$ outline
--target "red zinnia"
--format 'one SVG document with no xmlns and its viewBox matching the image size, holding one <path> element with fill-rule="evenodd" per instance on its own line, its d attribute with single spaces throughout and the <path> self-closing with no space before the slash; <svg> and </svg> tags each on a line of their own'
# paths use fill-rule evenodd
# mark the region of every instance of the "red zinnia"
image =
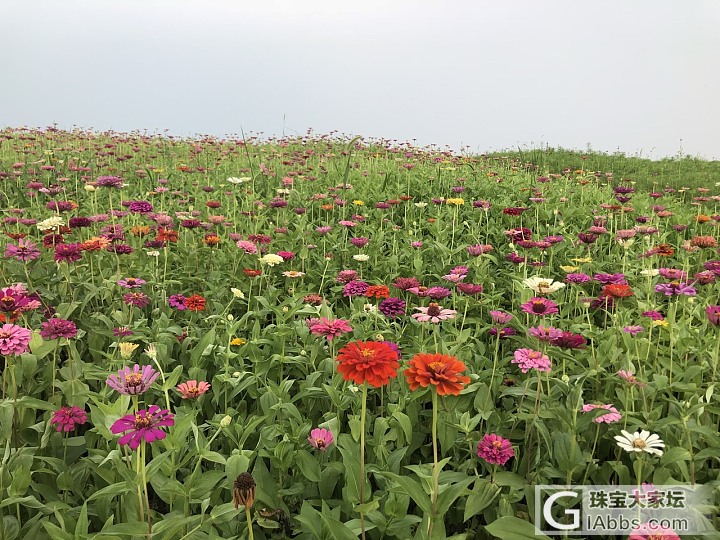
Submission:
<svg viewBox="0 0 720 540">
<path fill-rule="evenodd" d="M 390 291 L 388 287 L 384 285 L 373 285 L 368 287 L 368 288 L 365 292 L 365 296 L 369 298 L 378 298 L 385 299 L 390 296 Z"/>
<path fill-rule="evenodd" d="M 161 227 L 158 231 L 156 238 L 156 240 L 161 241 L 178 242 L 178 231 L 172 229 Z"/>
<path fill-rule="evenodd" d="M 188 310 L 193 311 L 204 311 L 205 309 L 206 300 L 200 295 L 195 294 L 185 299 L 185 305 Z"/>
<path fill-rule="evenodd" d="M 351 380 L 357 384 L 367 383 L 374 387 L 381 387 L 388 384 L 391 378 L 395 378 L 400 365 L 397 360 L 398 356 L 396 351 L 388 344 L 384 342 L 362 341 L 353 341 L 340 350 L 337 357 L 338 365 L 338 370 L 345 380 Z"/>
<path fill-rule="evenodd" d="M 602 292 L 602 296 L 610 296 L 614 298 L 622 298 L 629 297 L 634 295 L 634 293 L 629 285 L 617 284 L 610 284 L 603 287 Z"/>
<path fill-rule="evenodd" d="M 249 269 L 244 269 L 243 271 L 246 276 L 251 277 L 256 277 L 261 275 L 261 270 Z"/>
<path fill-rule="evenodd" d="M 465 364 L 453 356 L 436 353 L 432 354 L 424 353 L 419 353 L 410 360 L 410 367 L 403 371 L 411 391 L 415 391 L 420 385 L 424 388 L 434 384 L 439 395 L 458 395 L 465 385 L 471 381 L 469 377 L 460 375 L 466 368 Z"/>
</svg>

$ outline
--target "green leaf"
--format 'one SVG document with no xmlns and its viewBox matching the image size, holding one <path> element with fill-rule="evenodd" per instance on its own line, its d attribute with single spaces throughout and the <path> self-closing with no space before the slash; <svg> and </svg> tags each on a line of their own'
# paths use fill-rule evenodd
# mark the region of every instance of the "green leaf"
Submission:
<svg viewBox="0 0 720 540">
<path fill-rule="evenodd" d="M 194 347 L 190 356 L 190 364 L 194 367 L 198 365 L 198 360 L 206 354 L 210 354 L 210 350 L 214 343 L 215 337 L 215 330 L 213 327 L 210 331 L 203 335 L 198 344 Z"/>
<path fill-rule="evenodd" d="M 88 518 L 88 513 L 87 502 L 85 502 L 81 509 L 75 529 L 75 538 L 78 539 L 82 538 L 88 534 L 89 525 Z"/>
<path fill-rule="evenodd" d="M 437 513 L 440 515 L 444 515 L 459 496 L 463 494 L 467 489 L 467 487 L 476 479 L 473 477 L 469 477 L 461 481 L 453 484 L 452 484 L 439 493 L 437 500 Z"/>
<path fill-rule="evenodd" d="M 466 500 L 463 521 L 467 521 L 472 517 L 480 513 L 492 503 L 499 495 L 501 491 L 497 486 L 484 479 L 478 479 L 475 484 L 473 490 Z"/>
<path fill-rule="evenodd" d="M 312 482 L 320 482 L 320 466 L 318 460 L 306 450 L 299 450 L 295 458 L 295 461 L 303 476 Z"/>
<path fill-rule="evenodd" d="M 535 526 L 531 523 L 512 516 L 505 516 L 496 520 L 486 527 L 486 531 L 502 540 L 551 540 L 548 536 L 541 534 L 537 534 Z"/>
<path fill-rule="evenodd" d="M 425 514 L 430 514 L 431 510 L 431 502 L 430 498 L 423 489 L 420 483 L 407 477 L 391 473 L 381 472 L 381 475 L 393 480 L 402 493 L 409 495 Z"/>
</svg>

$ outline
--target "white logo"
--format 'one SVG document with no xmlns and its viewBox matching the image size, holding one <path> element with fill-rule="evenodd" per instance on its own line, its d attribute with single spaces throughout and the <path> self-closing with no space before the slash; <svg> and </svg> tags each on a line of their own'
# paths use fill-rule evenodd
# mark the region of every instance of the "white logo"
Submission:
<svg viewBox="0 0 720 540">
<path fill-rule="evenodd" d="M 578 498 L 579 493 L 574 491 L 560 491 L 550 495 L 543 505 L 543 516 L 546 522 L 553 527 L 559 530 L 570 530 L 577 529 L 580 525 L 580 510 L 576 509 L 566 509 L 564 512 L 565 514 L 573 517 L 571 524 L 564 524 L 556 521 L 551 512 L 552 507 L 556 500 L 562 497 Z"/>
</svg>

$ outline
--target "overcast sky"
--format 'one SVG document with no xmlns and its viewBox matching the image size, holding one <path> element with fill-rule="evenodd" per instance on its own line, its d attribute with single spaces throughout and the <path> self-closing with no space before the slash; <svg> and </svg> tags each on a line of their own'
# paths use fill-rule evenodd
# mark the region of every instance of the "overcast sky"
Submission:
<svg viewBox="0 0 720 540">
<path fill-rule="evenodd" d="M 681 153 L 720 159 L 720 3 L 716 0 L 415 0 L 1 0 L 2 48 L 0 55 L 0 126 L 61 126 L 123 131 L 144 130 L 180 135 L 258 133 L 272 135 L 332 132 L 434 144 L 475 152 L 542 145 L 624 152 L 657 158 Z"/>
</svg>

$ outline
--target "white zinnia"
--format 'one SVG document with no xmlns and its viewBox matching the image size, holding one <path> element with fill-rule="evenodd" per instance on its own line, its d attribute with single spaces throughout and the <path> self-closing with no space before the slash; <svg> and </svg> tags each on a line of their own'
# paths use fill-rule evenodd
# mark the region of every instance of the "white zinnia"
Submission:
<svg viewBox="0 0 720 540">
<path fill-rule="evenodd" d="M 57 216 L 53 216 L 37 223 L 36 226 L 40 231 L 53 230 L 61 226 L 65 226 L 65 222 L 62 217 Z"/>
<path fill-rule="evenodd" d="M 235 298 L 244 299 L 245 297 L 244 293 L 239 289 L 237 288 L 232 288 L 230 289 Z"/>
<path fill-rule="evenodd" d="M 561 282 L 556 282 L 551 279 L 535 276 L 524 280 L 523 284 L 538 294 L 548 294 L 553 293 L 566 286 Z"/>
<path fill-rule="evenodd" d="M 249 177 L 231 177 L 226 180 L 230 183 L 236 185 L 241 184 L 249 181 L 252 179 Z"/>
<path fill-rule="evenodd" d="M 283 262 L 284 259 L 280 256 L 275 254 L 267 254 L 262 257 L 259 260 L 261 264 L 266 264 L 271 267 Z"/>
<path fill-rule="evenodd" d="M 353 259 L 360 262 L 365 262 L 369 260 L 369 256 L 365 254 L 355 254 L 357 255 L 353 255 Z"/>
<path fill-rule="evenodd" d="M 622 434 L 614 437 L 618 445 L 623 449 L 629 452 L 645 452 L 661 456 L 663 455 L 664 443 L 657 434 L 652 434 L 646 430 L 639 431 L 632 434 L 624 430 L 620 430 Z"/>
</svg>

